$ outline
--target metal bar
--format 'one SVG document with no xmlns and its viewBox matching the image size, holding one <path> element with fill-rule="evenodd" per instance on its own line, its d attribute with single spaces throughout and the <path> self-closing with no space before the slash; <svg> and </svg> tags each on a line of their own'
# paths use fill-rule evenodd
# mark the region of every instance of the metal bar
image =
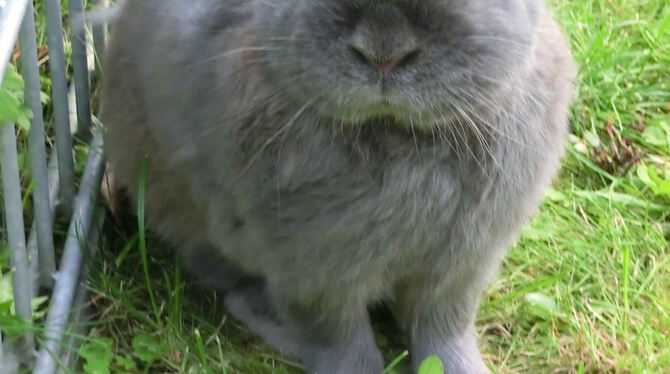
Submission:
<svg viewBox="0 0 670 374">
<path fill-rule="evenodd" d="M 59 193 L 59 179 L 60 175 L 59 168 L 60 163 L 56 153 L 52 153 L 49 160 L 48 166 L 49 196 L 51 208 L 52 222 L 54 221 L 55 212 L 57 204 L 57 197 Z M 35 227 L 33 223 L 28 241 L 28 253 L 30 261 L 30 273 L 33 280 L 37 279 L 38 269 L 38 254 Z M 70 85 L 67 89 L 66 97 L 67 99 L 66 103 L 67 107 L 68 121 L 69 125 L 77 126 L 76 106 L 74 98 L 74 85 Z M 71 210 L 62 212 L 66 215 L 71 215 Z M 34 289 L 32 295 L 36 297 L 38 289 Z"/>
<path fill-rule="evenodd" d="M 14 353 L 15 349 L 11 344 L 11 342 L 6 341 L 3 345 L 2 336 L 2 331 L 0 331 L 0 372 L 7 373 L 17 373 L 19 364 L 17 360 L 16 354 Z"/>
<path fill-rule="evenodd" d="M 53 236 L 49 198 L 45 141 L 40 92 L 40 80 L 36 41 L 33 3 L 29 2 L 19 33 L 19 43 L 21 54 L 20 61 L 21 71 L 25 85 L 25 101 L 32 111 L 33 115 L 29 135 L 29 141 L 30 161 L 32 176 L 35 182 L 33 194 L 39 256 L 40 285 L 50 288 L 53 284 L 53 275 L 56 271 Z"/>
<path fill-rule="evenodd" d="M 4 7 L 0 8 L 0 25 L 3 25 L 0 29 L 0 86 L 2 83 L 4 74 L 9 62 L 10 57 L 14 47 L 19 29 L 28 4 L 30 0 L 9 0 Z"/>
<path fill-rule="evenodd" d="M 74 70 L 74 76 L 76 103 L 78 121 L 77 132 L 79 136 L 86 140 L 90 137 L 90 132 L 92 120 L 89 97 L 89 81 L 87 57 L 86 34 L 86 30 L 83 4 L 82 0 L 69 0 L 69 13 L 71 35 L 72 53 L 72 63 Z"/>
<path fill-rule="evenodd" d="M 65 244 L 60 266 L 51 300 L 44 333 L 44 342 L 38 354 L 36 365 L 33 374 L 53 374 L 56 369 L 56 357 L 60 356 L 61 343 L 69 316 L 81 269 L 82 262 L 81 239 L 86 237 L 92 225 L 93 217 L 93 209 L 96 203 L 103 172 L 104 158 L 102 152 L 102 138 L 100 133 L 96 131 L 89 149 L 89 153 L 81 184 L 80 190 L 75 200 L 74 211 Z"/>
<path fill-rule="evenodd" d="M 53 223 L 55 216 L 57 197 L 59 190 L 59 175 L 57 153 L 52 153 L 49 160 L 48 167 L 48 175 L 49 197 L 51 212 L 51 222 Z M 35 223 L 33 223 L 29 237 L 27 247 L 30 264 L 29 266 L 31 278 L 33 280 L 32 285 L 37 285 L 39 273 L 39 262 L 37 238 Z M 37 296 L 38 287 L 33 287 L 31 294 L 33 297 Z"/>
<path fill-rule="evenodd" d="M 1 151 L 0 158 L 6 223 L 11 256 L 15 308 L 17 315 L 31 323 L 31 281 L 28 271 L 28 262 L 25 239 L 20 179 L 16 141 L 15 127 L 11 124 L 0 124 L 0 141 Z M 18 352 L 22 354 L 22 359 L 26 361 L 34 350 L 34 339 L 31 331 L 26 331 L 21 342 Z"/>
<path fill-rule="evenodd" d="M 60 0 L 45 0 L 47 39 L 49 50 L 49 64 L 52 87 L 51 95 L 54 113 L 54 127 L 56 138 L 56 150 L 58 154 L 58 168 L 60 175 L 60 208 L 67 214 L 71 213 L 72 205 L 75 193 L 73 157 L 72 151 L 73 143 L 71 134 L 68 101 L 68 89 L 65 71 L 65 59 L 63 41 L 63 28 L 61 14 Z"/>
<path fill-rule="evenodd" d="M 90 310 L 85 304 L 90 294 L 83 282 L 88 276 L 88 267 L 85 263 L 82 267 L 78 288 L 74 298 L 73 305 L 74 310 L 70 325 L 72 326 L 72 334 L 65 345 L 66 348 L 61 361 L 64 367 L 58 372 L 76 372 L 78 363 L 76 352 L 81 344 L 81 336 L 85 334 L 86 322 L 90 316 Z M 106 211 L 102 210 L 96 214 L 94 223 L 87 241 L 87 252 L 91 256 L 95 256 L 99 249 L 99 239 L 105 219 Z"/>
</svg>

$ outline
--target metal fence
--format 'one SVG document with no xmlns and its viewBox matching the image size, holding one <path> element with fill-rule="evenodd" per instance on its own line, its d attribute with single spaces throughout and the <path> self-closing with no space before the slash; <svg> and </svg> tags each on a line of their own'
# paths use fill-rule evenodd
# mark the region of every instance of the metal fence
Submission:
<svg viewBox="0 0 670 374">
<path fill-rule="evenodd" d="M 56 147 L 48 155 L 40 91 L 40 81 L 33 0 L 0 0 L 0 80 L 1 84 L 17 42 L 20 56 L 18 66 L 25 85 L 24 99 L 33 114 L 27 137 L 34 213 L 28 238 L 25 225 L 15 123 L 0 124 L 0 162 L 5 220 L 11 259 L 15 311 L 29 326 L 18 340 L 13 341 L 13 347 L 23 365 L 40 374 L 53 373 L 71 357 L 71 348 L 65 348 L 68 328 L 77 300 L 83 300 L 83 289 L 80 285 L 83 259 L 83 247 L 95 232 L 94 213 L 103 170 L 102 142 L 100 132 L 92 123 L 89 89 L 89 66 L 83 0 L 69 0 L 69 27 L 72 56 L 73 81 L 76 103 L 76 136 L 89 142 L 88 158 L 77 187 L 74 170 L 72 121 L 69 108 L 64 39 L 60 0 L 41 0 L 45 13 L 51 87 L 50 95 L 53 112 L 53 129 Z M 35 327 L 31 317 L 31 300 L 40 292 L 51 292 L 46 320 Z M 55 216 L 69 217 L 70 224 L 62 251 L 55 251 L 53 225 Z M 104 41 L 104 29 L 97 29 L 94 39 L 102 49 Z M 0 344 L 0 363 L 3 359 L 2 344 Z M 59 260 L 55 253 L 61 253 Z"/>
</svg>

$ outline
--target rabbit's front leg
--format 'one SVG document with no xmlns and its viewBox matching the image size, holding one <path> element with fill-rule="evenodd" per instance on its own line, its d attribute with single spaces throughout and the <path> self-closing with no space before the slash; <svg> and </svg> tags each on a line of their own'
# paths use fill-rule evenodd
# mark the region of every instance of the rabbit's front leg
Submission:
<svg viewBox="0 0 670 374">
<path fill-rule="evenodd" d="M 328 306 L 314 300 L 297 302 L 293 300 L 280 299 L 278 304 L 273 302 L 278 296 L 271 297 L 267 287 L 248 287 L 230 292 L 226 297 L 226 307 L 232 315 L 246 324 L 248 328 L 261 337 L 269 345 L 280 351 L 296 357 L 305 365 L 308 374 L 378 374 L 384 371 L 383 359 L 379 350 L 376 346 L 366 307 L 352 303 L 342 303 L 341 295 L 325 295 L 318 300 L 329 300 Z M 337 300 L 336 306 L 331 302 Z"/>
<path fill-rule="evenodd" d="M 443 363 L 445 374 L 486 374 L 490 372 L 482 358 L 478 346 L 474 326 L 474 321 L 482 287 L 481 282 L 471 279 L 464 279 L 446 287 L 440 287 L 438 282 L 427 277 L 422 277 L 404 283 L 396 289 L 397 318 L 409 335 L 412 363 L 415 373 L 423 360 L 432 355 L 439 357 Z"/>
</svg>

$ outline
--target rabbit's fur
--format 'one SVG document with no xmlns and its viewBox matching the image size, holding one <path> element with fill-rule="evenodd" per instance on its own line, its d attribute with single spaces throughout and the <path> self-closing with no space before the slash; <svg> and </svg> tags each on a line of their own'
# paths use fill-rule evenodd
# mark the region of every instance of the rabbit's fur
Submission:
<svg viewBox="0 0 670 374">
<path fill-rule="evenodd" d="M 206 283 L 225 292 L 228 310 L 273 347 L 300 358 L 310 373 L 380 373 L 383 369 L 382 357 L 374 341 L 366 308 L 375 303 L 387 301 L 408 337 L 414 369 L 429 355 L 439 355 L 448 373 L 489 372 L 478 351 L 473 325 L 481 293 L 496 273 L 503 256 L 537 208 L 544 191 L 558 169 L 573 90 L 574 67 L 566 40 L 539 0 L 129 0 L 113 27 L 113 35 L 105 62 L 102 117 L 106 127 L 106 150 L 117 179 L 136 195 L 141 162 L 148 156 L 146 211 L 150 227 L 178 247 L 187 268 Z"/>
</svg>

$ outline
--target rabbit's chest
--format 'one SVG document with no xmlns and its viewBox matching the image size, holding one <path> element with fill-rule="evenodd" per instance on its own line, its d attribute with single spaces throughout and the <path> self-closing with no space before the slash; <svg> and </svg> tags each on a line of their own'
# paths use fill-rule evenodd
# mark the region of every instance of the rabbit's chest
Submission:
<svg viewBox="0 0 670 374">
<path fill-rule="evenodd" d="M 307 147 L 300 143 L 289 145 L 277 164 L 276 183 L 270 190 L 265 206 L 271 209 L 277 228 L 288 237 L 295 237 L 294 232 L 312 242 L 323 242 L 325 246 L 331 241 L 340 245 L 347 241 L 350 248 L 364 248 L 366 253 L 377 248 L 414 248 L 435 246 L 444 239 L 444 232 L 460 207 L 469 205 L 479 189 L 477 167 L 468 168 L 468 161 L 460 158 L 448 147 L 431 139 L 414 138 L 406 133 L 370 130 L 347 137 L 324 139 Z"/>
<path fill-rule="evenodd" d="M 278 152 L 257 157 L 252 165 L 235 185 L 235 205 L 244 225 L 231 231 L 234 235 L 219 235 L 221 239 L 231 241 L 225 247 L 250 269 L 281 269 L 280 274 L 314 272 L 313 276 L 320 279 L 327 270 L 328 279 L 338 278 L 360 284 L 385 283 L 421 268 L 432 252 L 444 252 L 450 242 L 460 248 L 456 242 L 466 237 L 466 233 L 454 233 L 463 212 L 471 211 L 485 187 L 477 163 L 456 154 L 446 145 L 417 137 L 416 141 L 403 133 L 378 134 L 372 133 L 351 134 L 353 137 L 338 137 L 328 133 L 308 134 L 307 139 L 290 138 L 275 148 Z"/>
</svg>

